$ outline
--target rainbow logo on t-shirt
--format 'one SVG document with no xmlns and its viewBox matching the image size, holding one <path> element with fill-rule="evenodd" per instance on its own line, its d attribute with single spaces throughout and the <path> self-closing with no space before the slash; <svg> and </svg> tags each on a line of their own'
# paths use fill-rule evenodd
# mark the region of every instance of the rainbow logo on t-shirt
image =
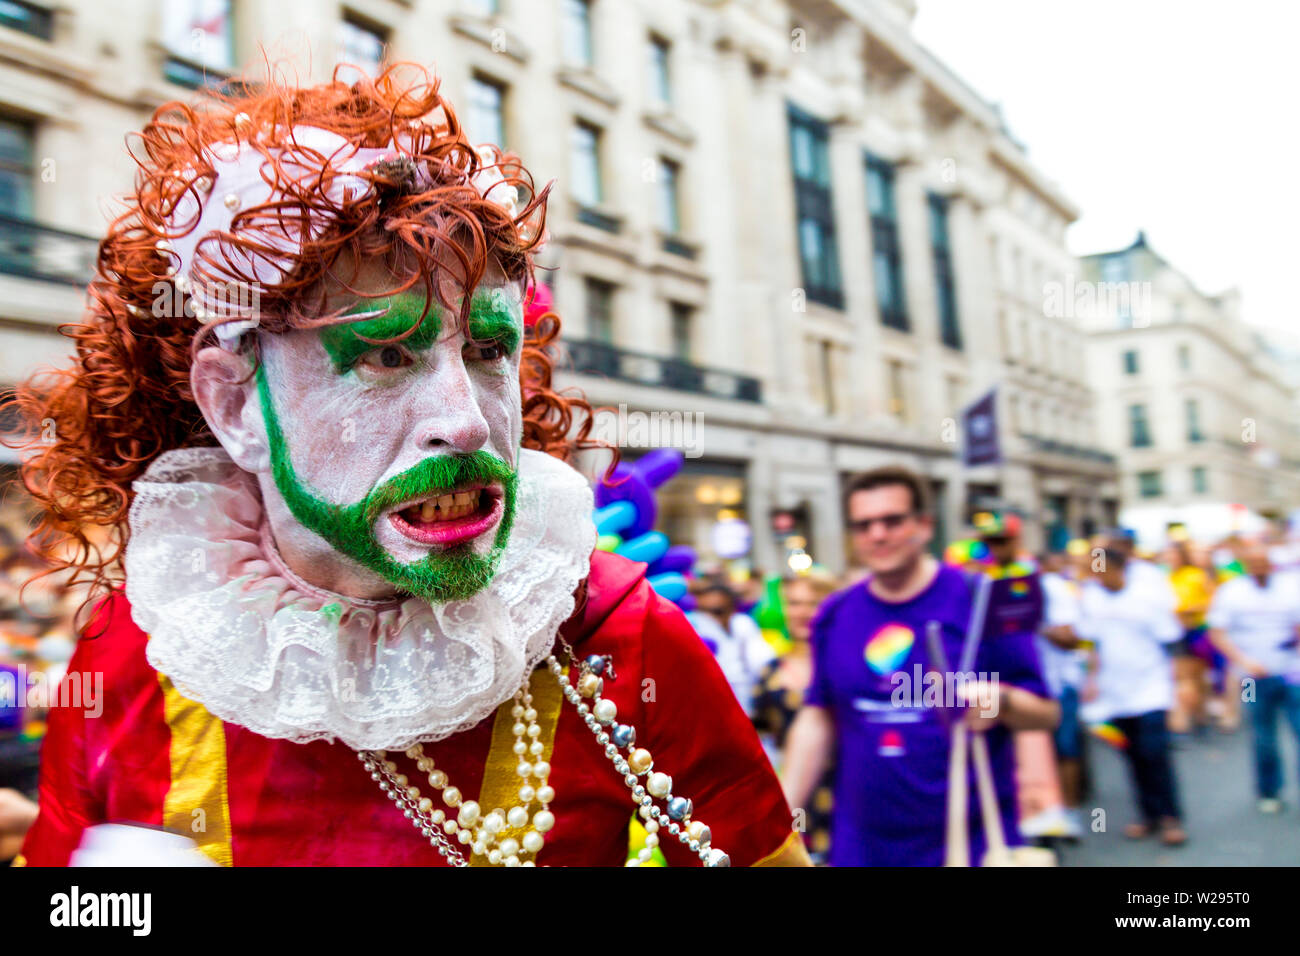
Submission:
<svg viewBox="0 0 1300 956">
<path fill-rule="evenodd" d="M 914 632 L 909 628 L 899 623 L 890 623 L 881 627 L 866 643 L 864 655 L 867 664 L 879 674 L 891 674 L 900 668 L 909 655 L 914 642 Z"/>
<path fill-rule="evenodd" d="M 1010 594 L 1014 597 L 1024 597 L 1030 593 L 1030 587 L 1027 581 L 1015 580 L 1009 586 Z"/>
</svg>

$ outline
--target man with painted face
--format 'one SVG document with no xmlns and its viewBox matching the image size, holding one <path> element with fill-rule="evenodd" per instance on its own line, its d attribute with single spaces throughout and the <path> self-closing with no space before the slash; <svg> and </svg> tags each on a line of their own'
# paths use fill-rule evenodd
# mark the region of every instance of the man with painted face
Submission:
<svg viewBox="0 0 1300 956">
<path fill-rule="evenodd" d="M 47 556 L 92 585 L 93 613 L 69 671 L 104 673 L 102 714 L 67 707 L 53 711 L 43 759 L 39 817 L 23 846 L 25 863 L 52 866 L 105 852 L 104 822 L 158 825 L 191 837 L 204 857 L 222 864 L 622 865 L 634 812 L 672 865 L 802 864 L 807 860 L 775 777 L 725 679 L 680 612 L 648 587 L 643 566 L 596 550 L 591 487 L 568 462 L 589 442 L 590 406 L 550 388 L 558 317 L 534 306 L 533 258 L 544 236 L 546 199 L 514 156 L 470 145 L 437 85 L 398 66 L 377 79 L 291 90 L 271 83 L 204 108 L 166 105 L 144 130 L 137 187 L 103 243 L 88 318 L 74 329 L 75 366 L 19 387 L 13 400 L 28 423 L 54 422 L 54 440 L 29 442 L 23 479 L 45 511 L 35 540 Z"/>
</svg>

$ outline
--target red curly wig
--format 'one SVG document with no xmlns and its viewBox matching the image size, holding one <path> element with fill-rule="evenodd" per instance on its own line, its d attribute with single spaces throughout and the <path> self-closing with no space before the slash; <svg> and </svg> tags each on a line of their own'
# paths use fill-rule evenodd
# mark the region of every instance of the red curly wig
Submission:
<svg viewBox="0 0 1300 956">
<path fill-rule="evenodd" d="M 174 283 L 175 265 L 166 240 L 177 234 L 168 221 L 184 196 L 206 203 L 213 174 L 212 147 L 245 142 L 260 151 L 277 183 L 275 202 L 239 212 L 229 231 L 201 244 L 196 272 L 253 285 L 250 263 L 267 252 L 266 230 L 291 228 L 304 238 L 284 281 L 260 292 L 260 329 L 271 334 L 320 324 L 325 279 L 348 284 L 332 270 L 342 255 L 355 264 L 382 256 L 409 274 L 403 289 L 422 281 L 431 296 L 442 296 L 443 276 L 463 292 L 474 289 L 493 265 L 509 280 L 533 284 L 534 254 L 543 238 L 549 185 L 538 193 L 518 157 L 488 146 L 483 157 L 472 147 L 437 82 L 423 67 L 397 63 L 378 76 L 345 83 L 338 78 L 313 88 L 243 82 L 203 104 L 165 103 L 130 143 L 139 171 L 125 212 L 112 222 L 100 246 L 87 317 L 59 330 L 76 345 L 72 368 L 38 374 L 5 396 L 25 426 L 13 446 L 25 450 L 21 480 L 43 511 L 29 541 L 53 572 L 71 571 L 69 583 L 90 584 L 88 603 L 120 581 L 132 484 L 160 454 L 175 448 L 217 444 L 194 400 L 190 382 L 191 358 L 227 317 L 201 326 L 190 310 L 156 309 L 159 283 Z M 520 364 L 524 445 L 570 462 L 578 450 L 610 447 L 591 438 L 592 408 L 582 397 L 558 393 L 552 388 L 553 350 L 559 335 L 559 317 L 548 311 L 527 328 Z M 400 143 L 401 162 L 368 174 L 375 187 L 357 199 L 332 200 L 320 185 L 332 175 L 326 161 L 313 187 L 279 189 L 277 153 L 292 141 L 294 125 L 321 128 L 364 148 Z M 481 170 L 494 167 L 500 180 L 522 196 L 515 213 L 482 195 L 472 180 Z M 468 327 L 469 295 L 461 303 L 443 302 Z M 330 222 L 319 235 L 309 235 L 303 223 Z M 392 166 L 421 175 L 391 177 Z"/>
</svg>

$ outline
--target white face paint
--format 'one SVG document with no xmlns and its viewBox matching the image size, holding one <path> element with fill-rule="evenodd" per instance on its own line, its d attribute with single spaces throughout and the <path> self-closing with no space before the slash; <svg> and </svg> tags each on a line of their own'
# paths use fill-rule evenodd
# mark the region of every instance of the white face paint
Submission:
<svg viewBox="0 0 1300 956">
<path fill-rule="evenodd" d="M 360 330 L 366 339 L 387 338 L 405 331 L 424 308 L 424 291 L 418 288 L 398 296 L 331 301 L 328 306 L 364 309 L 367 318 L 317 329 L 260 335 L 266 390 L 280 433 L 263 415 L 255 379 L 243 412 L 248 426 L 286 455 L 297 484 L 320 502 L 345 508 L 359 504 L 378 488 L 434 458 L 486 453 L 515 472 L 522 433 L 519 369 L 523 310 L 520 284 L 503 282 L 499 275 L 476 288 L 471 329 L 478 344 L 467 340 L 454 316 L 439 305 L 404 342 L 376 346 L 363 341 L 351 330 Z M 418 501 L 391 502 L 367 526 L 374 543 L 395 565 L 408 566 L 455 548 L 483 558 L 495 548 L 505 512 L 501 481 L 465 499 L 442 499 L 435 518 L 429 504 L 423 525 Z M 258 477 L 277 546 L 291 568 L 311 584 L 351 596 L 369 598 L 390 596 L 403 579 L 388 573 L 374 559 L 358 561 L 354 548 L 342 549 L 298 520 L 269 459 Z M 365 268 L 354 286 L 361 291 L 382 291 L 393 283 L 387 276 Z M 479 329 L 494 327 L 498 331 L 507 326 L 512 334 L 494 336 L 499 345 L 493 348 Z M 431 334 L 437 317 L 443 319 L 436 335 Z"/>
</svg>

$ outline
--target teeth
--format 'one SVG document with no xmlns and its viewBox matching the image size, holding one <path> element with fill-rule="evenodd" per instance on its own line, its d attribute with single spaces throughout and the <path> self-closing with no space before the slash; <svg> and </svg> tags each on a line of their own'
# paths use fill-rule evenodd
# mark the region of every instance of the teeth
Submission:
<svg viewBox="0 0 1300 956">
<path fill-rule="evenodd" d="M 445 521 L 454 520 L 473 513 L 479 506 L 482 489 L 442 495 L 426 500 L 414 509 L 422 522 Z"/>
</svg>

